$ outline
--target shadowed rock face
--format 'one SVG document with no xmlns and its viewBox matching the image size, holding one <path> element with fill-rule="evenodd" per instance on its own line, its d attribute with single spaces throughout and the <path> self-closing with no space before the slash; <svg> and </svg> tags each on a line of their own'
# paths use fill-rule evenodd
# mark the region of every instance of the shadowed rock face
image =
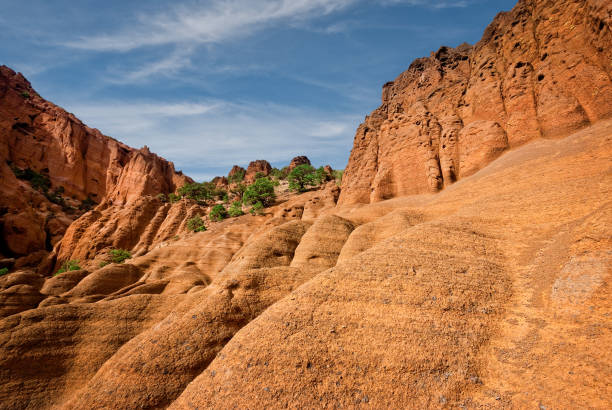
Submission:
<svg viewBox="0 0 612 410">
<path fill-rule="evenodd" d="M 429 57 L 418 59 L 393 82 L 385 84 L 382 93 L 382 105 L 369 115 L 357 131 L 352 152 L 344 175 L 340 203 L 368 203 L 405 195 L 439 191 L 450 184 L 477 171 L 497 157 L 504 151 L 535 139 L 560 137 L 612 115 L 612 83 L 611 79 L 612 37 L 610 31 L 610 3 L 602 0 L 573 0 L 562 2 L 523 0 L 512 11 L 498 15 L 475 46 L 463 45 L 455 49 L 443 47 Z"/>
<path fill-rule="evenodd" d="M 47 176 L 50 182 L 50 191 L 62 188 L 62 196 L 80 201 L 90 198 L 97 203 L 107 200 L 123 203 L 128 203 L 142 196 L 173 192 L 176 188 L 191 180 L 180 173 L 175 172 L 173 164 L 149 152 L 147 147 L 137 150 L 101 134 L 98 130 L 87 127 L 71 114 L 40 97 L 25 78 L 5 66 L 0 66 L 0 206 L 4 209 L 1 220 L 3 226 L 0 252 L 20 256 L 42 249 L 48 250 L 60 240 L 68 225 L 83 212 L 71 212 L 50 201 L 24 181 L 18 180 L 9 165 L 23 170 L 28 169 Z"/>
</svg>

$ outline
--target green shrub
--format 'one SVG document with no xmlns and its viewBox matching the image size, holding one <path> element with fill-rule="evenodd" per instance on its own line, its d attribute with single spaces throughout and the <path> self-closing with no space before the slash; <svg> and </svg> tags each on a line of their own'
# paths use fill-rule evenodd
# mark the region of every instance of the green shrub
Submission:
<svg viewBox="0 0 612 410">
<path fill-rule="evenodd" d="M 270 174 L 271 176 L 277 180 L 279 180 L 286 179 L 287 173 L 283 172 L 284 171 L 277 169 L 279 168 L 273 168 Z M 286 168 L 289 169 L 286 166 L 284 169 Z"/>
<path fill-rule="evenodd" d="M 96 202 L 88 196 L 88 197 L 81 201 L 81 204 L 79 205 L 79 209 L 83 211 L 88 211 L 92 209 L 96 204 Z"/>
<path fill-rule="evenodd" d="M 228 214 L 228 213 L 224 206 L 219 204 L 216 204 L 211 210 L 209 214 L 209 218 L 214 221 L 221 221 L 226 218 L 227 218 Z"/>
<path fill-rule="evenodd" d="M 323 167 L 316 169 L 310 165 L 303 164 L 294 168 L 288 175 L 289 187 L 290 190 L 300 192 L 307 190 L 307 187 L 320 185 L 326 178 L 326 173 Z"/>
<path fill-rule="evenodd" d="M 106 261 L 103 261 L 99 263 L 99 268 L 102 268 L 108 265 L 109 265 L 110 262 Z"/>
<path fill-rule="evenodd" d="M 236 195 L 240 198 L 242 198 L 246 190 L 246 186 L 242 183 L 238 183 L 238 184 L 230 189 L 230 192 Z"/>
<path fill-rule="evenodd" d="M 179 195 L 201 202 L 205 202 L 214 198 L 215 194 L 217 193 L 215 185 L 210 182 L 205 182 L 199 183 L 195 182 L 193 183 L 187 184 L 180 188 L 178 190 Z"/>
<path fill-rule="evenodd" d="M 21 169 L 15 166 L 11 166 L 12 170 L 17 178 L 28 181 L 33 188 L 42 192 L 47 193 L 51 185 L 49 178 L 45 175 L 37 172 L 29 168 Z"/>
<path fill-rule="evenodd" d="M 4 268 L 0 268 L 0 276 L 6 275 L 9 271 L 9 269 L 5 267 Z"/>
<path fill-rule="evenodd" d="M 238 183 L 243 181 L 245 176 L 246 172 L 245 170 L 238 170 L 234 175 L 230 176 L 228 174 L 228 181 L 230 184 L 234 183 Z"/>
<path fill-rule="evenodd" d="M 160 202 L 164 202 L 164 203 L 168 201 L 168 199 L 164 193 L 159 193 L 156 197 Z"/>
<path fill-rule="evenodd" d="M 243 203 L 249 205 L 253 205 L 259 202 L 265 207 L 270 206 L 274 201 L 276 197 L 274 190 L 274 184 L 267 178 L 259 178 L 245 190 L 243 197 Z"/>
<path fill-rule="evenodd" d="M 332 176 L 336 181 L 336 185 L 341 186 L 344 170 L 334 170 Z"/>
<path fill-rule="evenodd" d="M 56 273 L 55 275 L 57 275 L 65 272 L 70 271 L 80 270 L 82 268 L 77 264 L 79 264 L 79 260 L 71 260 L 63 262 L 60 268 Z"/>
<path fill-rule="evenodd" d="M 242 205 L 241 201 L 237 201 L 233 202 L 228 211 L 229 216 L 232 217 L 237 217 L 243 215 L 244 215 L 244 213 L 242 209 Z"/>
<path fill-rule="evenodd" d="M 263 206 L 262 202 L 259 201 L 252 205 L 250 212 L 252 215 L 256 215 L 256 214 L 260 215 L 263 214 L 264 204 Z"/>
<path fill-rule="evenodd" d="M 179 201 L 180 200 L 180 196 L 174 193 L 170 193 L 168 196 L 168 200 L 170 203 L 174 203 Z"/>
<path fill-rule="evenodd" d="M 64 192 L 64 188 L 61 186 L 51 191 L 53 192 L 46 192 L 45 195 L 50 202 L 63 206 L 66 206 L 65 201 L 62 195 Z"/>
<path fill-rule="evenodd" d="M 22 98 L 27 99 L 29 99 L 31 97 L 29 92 L 25 91 L 20 94 Z"/>
<path fill-rule="evenodd" d="M 111 257 L 111 261 L 114 263 L 123 263 L 126 259 L 130 259 L 132 257 L 130 252 L 126 250 L 122 249 L 111 249 L 110 252 Z"/>
<path fill-rule="evenodd" d="M 204 223 L 204 222 L 200 216 L 196 216 L 192 218 L 190 218 L 187 222 L 187 228 L 192 231 L 195 232 L 199 232 L 206 231 L 207 229 Z"/>
</svg>

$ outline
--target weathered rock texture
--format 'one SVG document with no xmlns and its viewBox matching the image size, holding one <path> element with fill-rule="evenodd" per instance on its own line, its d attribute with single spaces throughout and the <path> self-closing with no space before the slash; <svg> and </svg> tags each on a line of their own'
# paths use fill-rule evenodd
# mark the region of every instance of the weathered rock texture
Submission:
<svg viewBox="0 0 612 410">
<path fill-rule="evenodd" d="M 538 138 L 563 137 L 576 130 L 612 115 L 612 35 L 610 31 L 611 3 L 600 0 L 573 0 L 562 2 L 535 0 L 522 0 L 512 11 L 498 15 L 475 46 L 463 45 L 455 49 L 443 47 L 428 58 L 418 59 L 394 81 L 383 86 L 381 106 L 369 115 L 357 131 L 348 165 L 344 174 L 340 203 L 368 203 L 403 195 L 435 192 L 477 171 L 507 150 Z"/>
<path fill-rule="evenodd" d="M 2 227 L 0 253 L 21 256 L 42 249 L 49 250 L 62 236 L 66 228 L 79 214 L 71 213 L 52 203 L 41 193 L 31 188 L 29 184 L 16 178 L 9 165 L 22 169 L 30 169 L 48 176 L 52 190 L 61 187 L 66 198 L 73 197 L 80 201 L 89 198 L 98 203 L 108 199 L 117 203 L 128 203 L 146 195 L 171 192 L 191 179 L 175 171 L 173 164 L 151 153 L 146 146 L 138 151 L 102 134 L 97 130 L 87 127 L 71 114 L 40 97 L 25 78 L 5 66 L 0 66 L 0 220 Z"/>
<path fill-rule="evenodd" d="M 557 129 L 555 137 L 517 142 L 507 123 L 487 118 L 434 120 L 455 127 L 457 161 L 438 169 L 443 183 L 449 170 L 458 168 L 461 180 L 436 195 L 410 195 L 372 203 L 336 205 L 340 191 L 333 181 L 316 191 L 282 197 L 261 215 L 246 215 L 211 224 L 207 232 L 188 233 L 179 229 L 187 216 L 199 211 L 196 204 L 185 199 L 171 205 L 149 196 L 128 202 L 107 200 L 73 224 L 57 249 L 62 258 L 90 260 L 84 269 L 49 277 L 17 266 L 21 261 L 1 260 L 18 270 L 0 278 L 0 409 L 210 408 L 611 408 L 612 318 L 612 201 L 612 119 L 601 120 L 564 138 L 559 136 L 576 125 L 568 111 L 557 128 L 538 125 L 538 131 Z M 607 2 L 583 1 L 585 12 L 602 35 L 591 42 L 609 41 L 610 7 Z M 135 248 L 135 258 L 99 268 L 97 256 L 109 246 Z M 511 16 L 524 16 L 524 10 L 545 10 L 549 2 L 521 3 Z M 509 30 L 523 23 L 503 15 Z M 578 2 L 568 2 L 557 11 L 577 10 Z M 551 18 L 561 34 L 565 23 Z M 505 146 L 516 147 L 500 156 Z M 423 115 L 434 123 L 433 113 Z M 578 76 L 583 63 L 574 67 Z"/>
<path fill-rule="evenodd" d="M 257 175 L 260 174 L 265 176 L 269 175 L 272 169 L 272 168 L 268 161 L 262 160 L 251 161 L 247 168 L 245 177 L 244 179 L 246 183 L 251 183 L 255 181 Z"/>
<path fill-rule="evenodd" d="M 297 156 L 292 159 L 289 165 L 289 170 L 291 171 L 292 170 L 296 167 L 300 165 L 311 165 L 311 163 L 309 159 L 305 156 Z"/>
</svg>

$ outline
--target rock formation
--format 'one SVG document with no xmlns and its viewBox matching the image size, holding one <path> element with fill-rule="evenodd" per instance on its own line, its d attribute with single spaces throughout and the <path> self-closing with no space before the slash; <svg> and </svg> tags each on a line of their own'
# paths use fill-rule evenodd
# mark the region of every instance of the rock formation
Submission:
<svg viewBox="0 0 612 410">
<path fill-rule="evenodd" d="M 54 250 L 58 260 L 81 259 L 83 268 L 49 276 L 27 267 L 32 260 L 55 261 L 35 252 L 22 259 L 0 258 L 13 271 L 0 277 L 0 409 L 171 408 L 611 408 L 611 345 L 612 187 L 612 118 L 602 120 L 612 108 L 609 84 L 598 74 L 609 72 L 612 6 L 602 0 L 569 1 L 559 6 L 544 0 L 521 1 L 512 12 L 499 15 L 478 45 L 443 51 L 417 62 L 382 94 L 385 103 L 360 126 L 341 193 L 334 180 L 314 191 L 281 196 L 260 214 L 239 216 L 211 224 L 206 232 L 186 232 L 185 220 L 208 209 L 193 199 L 172 200 L 142 194 L 143 185 L 136 185 L 137 197 L 126 191 L 110 197 L 72 223 Z M 122 263 L 101 264 L 112 246 L 132 249 L 134 257 Z M 546 91 L 523 76 L 525 67 L 552 79 L 556 88 Z M 516 67 L 514 45 L 527 47 L 516 78 L 494 67 Z M 533 65 L 530 38 L 535 38 L 550 66 Z M 48 201 L 41 193 L 22 183 L 29 200 Z M 404 195 L 447 188 L 434 195 Z M 234 166 L 230 176 L 247 171 Z M 584 82 L 588 71 L 595 80 Z M 601 94 L 593 94 L 593 82 Z"/>
<path fill-rule="evenodd" d="M 307 165 L 311 165 L 311 163 L 309 159 L 305 156 L 297 156 L 292 159 L 289 165 L 289 171 L 293 170 L 297 166 L 306 164 Z"/>
<path fill-rule="evenodd" d="M 250 183 L 254 182 L 258 174 L 265 176 L 269 175 L 272 170 L 272 168 L 268 161 L 262 160 L 251 161 L 247 168 L 244 179 L 245 183 Z"/>
<path fill-rule="evenodd" d="M 459 179 L 469 176 L 489 163 L 504 151 L 538 138 L 558 138 L 612 115 L 610 3 L 599 0 L 571 0 L 563 3 L 531 0 L 522 0 L 512 11 L 499 14 L 486 30 L 481 40 L 472 47 L 466 44 L 454 49 L 443 47 L 429 57 L 414 61 L 409 69 L 383 87 L 381 106 L 369 115 L 356 132 L 353 149 L 344 175 L 340 203 L 369 203 L 398 196 L 438 191 Z"/>
<path fill-rule="evenodd" d="M 151 153 L 147 147 L 137 150 L 101 134 L 98 130 L 89 128 L 71 114 L 40 97 L 25 78 L 5 66 L 0 66 L 0 222 L 2 229 L 0 252 L 6 256 L 23 256 L 39 250 L 50 250 L 61 238 L 67 227 L 80 213 L 72 209 L 86 201 L 92 204 L 108 200 L 117 203 L 128 203 L 146 195 L 174 192 L 176 188 L 191 180 L 179 172 L 175 172 L 173 164 Z M 32 185 L 17 178 L 17 172 L 28 173 L 40 179 L 44 189 L 33 189 Z"/>
</svg>

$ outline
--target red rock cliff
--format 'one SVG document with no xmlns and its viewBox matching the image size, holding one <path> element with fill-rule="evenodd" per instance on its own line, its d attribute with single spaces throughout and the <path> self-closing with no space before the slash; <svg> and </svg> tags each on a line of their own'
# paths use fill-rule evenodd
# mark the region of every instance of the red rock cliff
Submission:
<svg viewBox="0 0 612 410">
<path fill-rule="evenodd" d="M 382 105 L 368 116 L 358 129 L 343 181 L 340 203 L 369 203 L 398 196 L 437 191 L 459 179 L 475 172 L 507 150 L 537 138 L 550 138 L 566 136 L 573 131 L 612 115 L 612 38 L 610 30 L 612 3 L 601 0 L 574 0 L 561 2 L 533 0 L 521 0 L 511 12 L 500 13 L 486 30 L 482 38 L 475 46 L 463 45 L 455 49 L 443 47 L 429 57 L 418 59 L 393 82 L 384 85 L 382 95 Z"/>
<path fill-rule="evenodd" d="M 60 239 L 66 227 L 77 215 L 63 215 L 62 210 L 50 203 L 43 195 L 16 178 L 9 165 L 21 169 L 29 169 L 48 176 L 52 189 L 62 188 L 64 197 L 82 200 L 89 197 L 98 203 L 108 199 L 118 203 L 128 203 L 144 195 L 173 192 L 176 188 L 190 179 L 175 171 L 173 164 L 149 152 L 147 147 L 137 150 L 104 135 L 96 129 L 89 128 L 71 114 L 40 97 L 24 77 L 5 66 L 0 66 L 0 171 L 2 178 L 0 185 L 0 223 L 3 229 L 1 254 L 20 256 L 50 247 L 49 237 L 54 236 L 54 242 Z M 54 234 L 45 225 L 50 214 L 66 216 Z"/>
</svg>

